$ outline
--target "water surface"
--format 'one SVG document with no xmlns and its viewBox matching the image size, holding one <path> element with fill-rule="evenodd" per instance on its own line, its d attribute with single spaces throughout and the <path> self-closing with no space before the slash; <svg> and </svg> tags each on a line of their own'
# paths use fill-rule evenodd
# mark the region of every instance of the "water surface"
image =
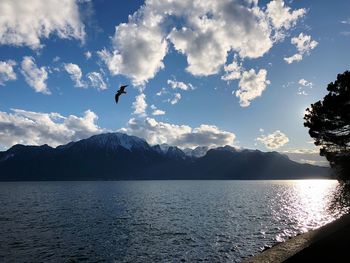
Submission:
<svg viewBox="0 0 350 263">
<path fill-rule="evenodd" d="M 266 246 L 270 246 L 289 237 L 321 226 L 339 217 L 345 210 L 335 202 L 338 182 L 330 180 L 302 180 L 298 181 L 146 181 L 92 182 L 30 182 L 0 183 L 0 262 L 66 262 L 73 261 L 100 262 L 177 262 L 183 261 L 240 262 L 243 258 L 258 252 Z"/>
</svg>

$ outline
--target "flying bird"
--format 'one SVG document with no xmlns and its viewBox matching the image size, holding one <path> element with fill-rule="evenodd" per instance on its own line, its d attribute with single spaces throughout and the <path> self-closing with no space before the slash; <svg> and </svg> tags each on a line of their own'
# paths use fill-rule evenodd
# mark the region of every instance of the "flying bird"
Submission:
<svg viewBox="0 0 350 263">
<path fill-rule="evenodd" d="M 115 102 L 118 103 L 119 97 L 120 95 L 125 94 L 126 94 L 125 89 L 128 85 L 124 85 L 122 86 L 121 86 L 115 95 Z"/>
</svg>

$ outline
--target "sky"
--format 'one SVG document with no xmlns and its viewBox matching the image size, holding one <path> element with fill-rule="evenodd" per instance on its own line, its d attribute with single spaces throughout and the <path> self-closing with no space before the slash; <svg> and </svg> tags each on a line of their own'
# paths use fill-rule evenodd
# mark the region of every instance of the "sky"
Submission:
<svg viewBox="0 0 350 263">
<path fill-rule="evenodd" d="M 306 1 L 210 0 L 205 1 L 157 0 L 139 1 L 85 0 L 0 0 L 0 150 L 5 150 L 17 143 L 35 145 L 49 144 L 53 147 L 104 132 L 122 132 L 144 138 L 151 144 L 167 143 L 182 148 L 193 148 L 197 146 L 216 147 L 226 145 L 244 148 L 284 152 L 297 161 L 321 164 L 326 162 L 318 157 L 317 150 L 303 125 L 303 116 L 306 108 L 326 95 L 327 84 L 335 80 L 337 74 L 349 69 L 350 53 L 350 2 L 345 0 L 329 1 Z M 118 104 L 114 103 L 114 94 L 123 84 L 128 84 L 127 94 L 122 96 Z"/>
</svg>

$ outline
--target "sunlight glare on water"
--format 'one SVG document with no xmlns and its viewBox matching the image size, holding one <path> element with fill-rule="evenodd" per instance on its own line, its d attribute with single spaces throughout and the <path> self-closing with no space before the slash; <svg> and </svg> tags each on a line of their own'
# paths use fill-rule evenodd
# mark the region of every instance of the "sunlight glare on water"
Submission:
<svg viewBox="0 0 350 263">
<path fill-rule="evenodd" d="M 339 193 L 339 182 L 330 180 L 298 180 L 294 181 L 137 181 L 103 182 L 24 182 L 0 184 L 0 262 L 74 262 L 82 260 L 90 261 L 124 262 L 179 262 L 183 259 L 187 262 L 240 262 L 245 258 L 260 251 L 265 247 L 312 229 L 317 228 L 337 218 L 346 211 L 344 207 L 348 202 Z"/>
<path fill-rule="evenodd" d="M 278 207 L 275 211 L 275 217 L 280 219 L 287 217 L 295 231 L 291 230 L 284 230 L 276 236 L 276 241 L 283 241 L 288 237 L 300 233 L 306 232 L 312 229 L 315 229 L 332 221 L 339 217 L 344 212 L 338 211 L 332 214 L 329 210 L 338 182 L 335 180 L 299 180 L 297 181 L 286 181 L 285 184 L 289 186 L 283 191 L 279 192 L 278 197 L 272 203 L 275 209 L 275 202 L 278 202 Z"/>
</svg>

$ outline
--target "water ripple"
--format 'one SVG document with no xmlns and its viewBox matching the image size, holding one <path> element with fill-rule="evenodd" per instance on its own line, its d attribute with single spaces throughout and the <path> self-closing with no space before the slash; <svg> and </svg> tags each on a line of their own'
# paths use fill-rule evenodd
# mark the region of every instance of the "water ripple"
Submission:
<svg viewBox="0 0 350 263">
<path fill-rule="evenodd" d="M 342 202 L 337 202 L 339 186 L 336 181 L 309 180 L 311 181 L 160 181 L 108 182 L 42 182 L 0 183 L 0 262 L 201 262 L 240 262 L 243 258 L 254 254 L 275 243 L 330 222 L 345 212 Z"/>
</svg>

